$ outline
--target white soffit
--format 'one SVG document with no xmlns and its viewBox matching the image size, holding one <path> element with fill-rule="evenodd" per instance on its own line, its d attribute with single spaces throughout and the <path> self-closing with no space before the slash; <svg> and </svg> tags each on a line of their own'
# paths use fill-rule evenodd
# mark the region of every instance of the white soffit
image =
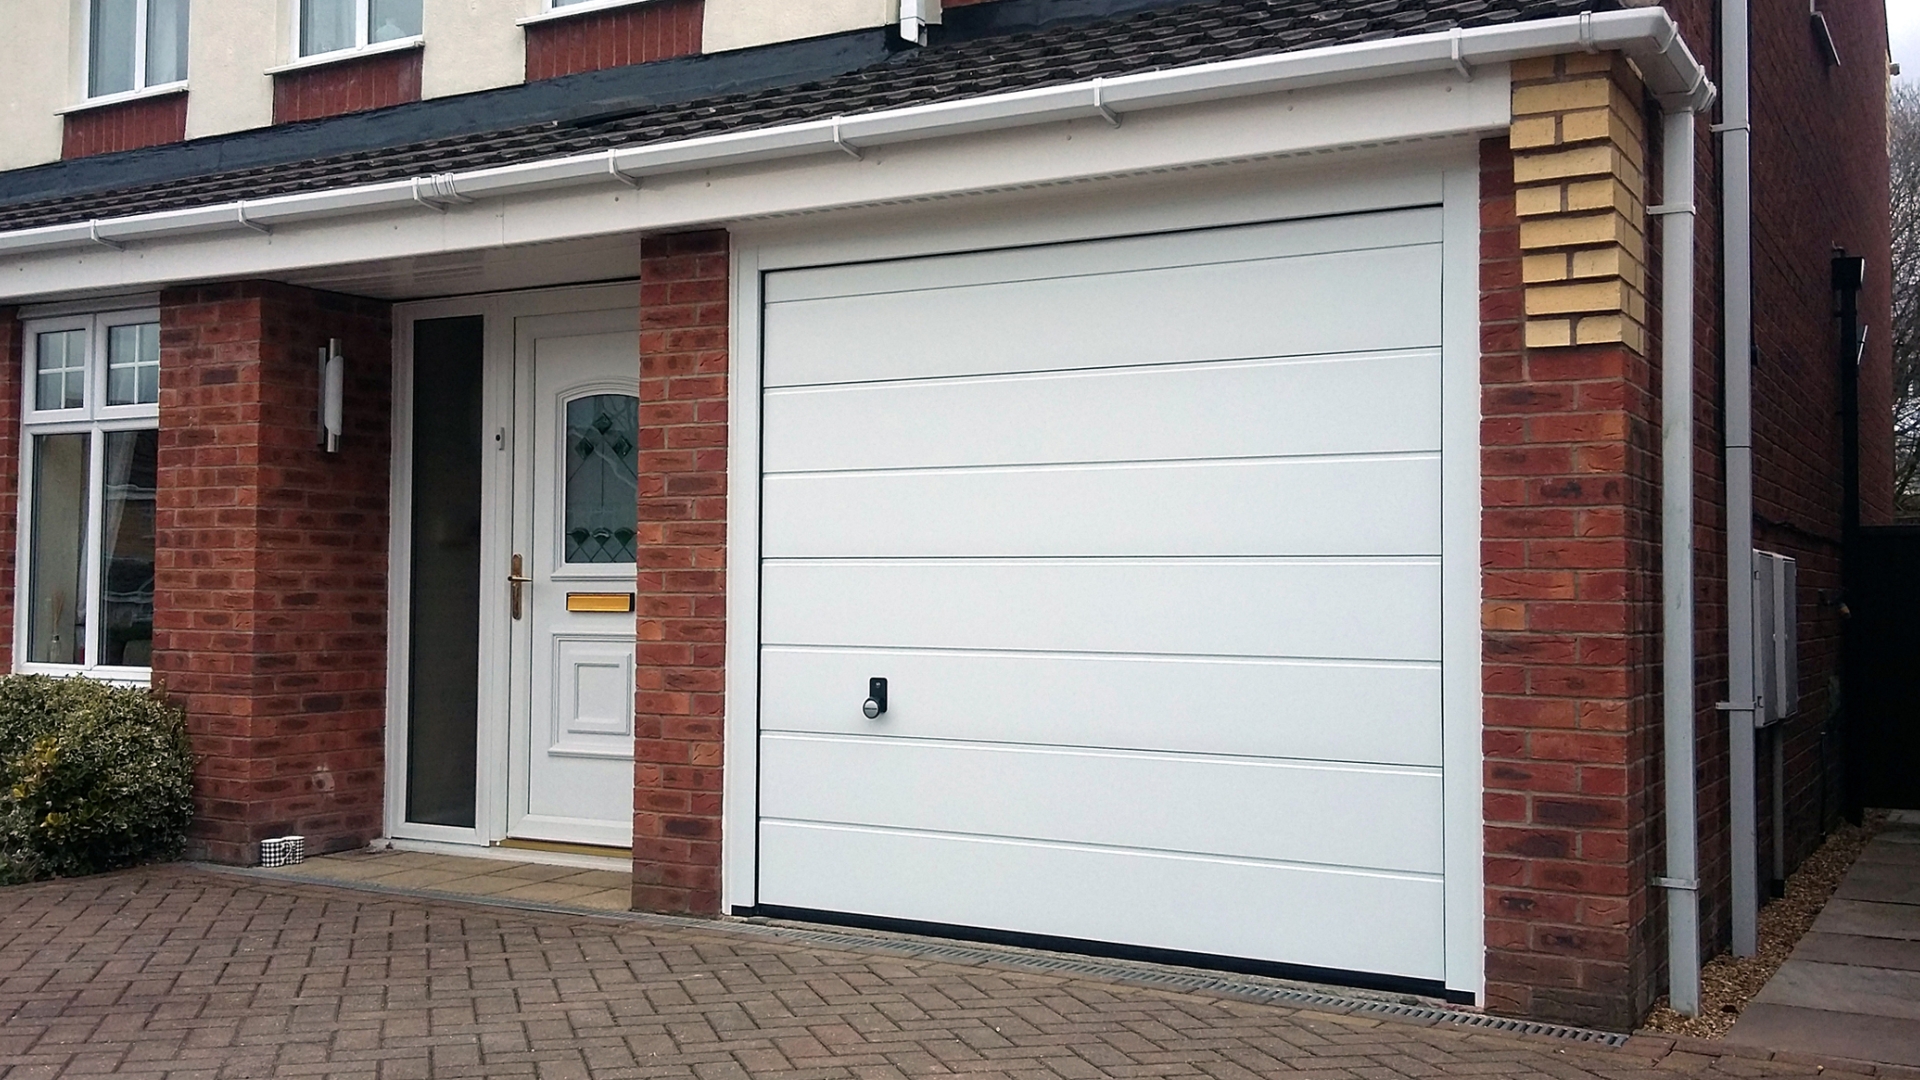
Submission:
<svg viewBox="0 0 1920 1080">
<path fill-rule="evenodd" d="M 469 251 L 921 199 L 1501 129 L 1510 121 L 1508 61 L 1582 48 L 1622 50 L 1637 61 L 1653 91 L 1678 104 L 1710 101 L 1713 90 L 1664 11 L 1653 7 L 1301 51 L 466 172 L 0 234 L 0 298 L 15 299 Z"/>
</svg>

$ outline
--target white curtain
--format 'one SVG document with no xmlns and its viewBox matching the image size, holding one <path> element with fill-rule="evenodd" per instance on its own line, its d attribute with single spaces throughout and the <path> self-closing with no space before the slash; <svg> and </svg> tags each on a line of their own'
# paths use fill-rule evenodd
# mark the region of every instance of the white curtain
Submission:
<svg viewBox="0 0 1920 1080">
<path fill-rule="evenodd" d="M 189 0 L 148 0 L 146 58 L 146 84 L 152 87 L 187 79 Z"/>
<path fill-rule="evenodd" d="M 357 43 L 355 29 L 356 3 L 352 0 L 301 0 L 301 18 L 300 51 L 302 56 L 314 55 L 354 47 Z"/>
<path fill-rule="evenodd" d="M 135 90 L 135 48 L 137 8 L 136 0 L 92 0 L 89 11 L 89 47 L 88 96 L 99 96 Z"/>
</svg>

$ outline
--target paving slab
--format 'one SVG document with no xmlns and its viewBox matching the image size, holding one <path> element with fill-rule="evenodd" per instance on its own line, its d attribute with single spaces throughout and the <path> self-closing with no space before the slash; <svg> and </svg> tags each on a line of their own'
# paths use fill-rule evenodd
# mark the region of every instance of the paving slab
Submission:
<svg viewBox="0 0 1920 1080">
<path fill-rule="evenodd" d="M 1726 1040 L 1737 1045 L 1783 1049 L 1906 1066 L 1920 1066 L 1920 1023 L 1905 1019 L 1788 1006 L 1755 1001 L 1744 1010 Z"/>
<path fill-rule="evenodd" d="M 1834 895 L 1840 899 L 1911 905 L 1920 905 L 1920 873 L 1916 873 L 1913 867 L 1897 862 L 1857 863 L 1846 876 Z"/>
<path fill-rule="evenodd" d="M 1811 932 L 1804 936 L 1793 954 L 1796 959 L 1837 964 L 1850 964 L 1906 971 L 1920 971 L 1920 941 L 1910 941 L 1818 932 Z"/>
<path fill-rule="evenodd" d="M 1837 1012 L 1920 1020 L 1920 973 L 1859 965 L 1816 962 L 1796 956 L 1793 963 L 1784 966 L 1753 1001 Z"/>
<path fill-rule="evenodd" d="M 1869 901 L 1836 899 L 1830 901 L 1815 921 L 1812 929 L 1820 932 L 1906 940 L 1920 940 L 1920 906 Z"/>
</svg>

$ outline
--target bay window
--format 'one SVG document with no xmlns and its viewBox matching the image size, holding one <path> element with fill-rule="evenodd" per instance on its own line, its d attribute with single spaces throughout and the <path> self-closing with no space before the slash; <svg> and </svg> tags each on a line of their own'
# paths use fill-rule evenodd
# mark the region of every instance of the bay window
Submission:
<svg viewBox="0 0 1920 1080">
<path fill-rule="evenodd" d="M 363 48 L 380 43 L 418 37 L 422 31 L 421 0 L 298 0 L 298 55 L 304 57 Z"/>
<path fill-rule="evenodd" d="M 16 587 L 15 670 L 93 674 L 100 677 L 145 680 L 150 666 L 153 621 L 158 429 L 159 325 L 152 310 L 31 321 L 24 327 L 26 344 L 22 435 L 20 577 Z"/>
<path fill-rule="evenodd" d="M 88 0 L 87 95 L 94 98 L 174 85 L 187 79 L 189 0 Z"/>
</svg>

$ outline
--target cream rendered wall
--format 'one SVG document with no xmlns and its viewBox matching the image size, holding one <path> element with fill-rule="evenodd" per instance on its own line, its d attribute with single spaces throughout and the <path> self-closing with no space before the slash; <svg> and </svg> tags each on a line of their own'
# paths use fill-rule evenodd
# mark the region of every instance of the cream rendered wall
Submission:
<svg viewBox="0 0 1920 1080">
<path fill-rule="evenodd" d="M 189 94 L 186 133 L 188 139 L 270 125 L 273 118 L 273 85 L 265 70 L 284 61 L 288 52 L 288 5 L 273 0 L 192 0 L 189 40 Z"/>
<path fill-rule="evenodd" d="M 542 0 L 424 0 L 422 28 L 426 44 L 422 58 L 422 97 L 433 98 L 522 83 L 525 77 L 525 36 L 516 20 L 541 12 Z"/>
<path fill-rule="evenodd" d="M 898 0 L 705 0 L 703 50 L 709 53 L 885 25 L 897 19 Z"/>
<path fill-rule="evenodd" d="M 79 98 L 67 75 L 72 57 L 78 55 L 77 34 L 71 34 L 71 4 L 44 0 L 0 0 L 0 24 L 4 24 L 4 33 L 0 33 L 0 170 L 11 170 L 60 158 L 63 124 L 55 110 Z M 49 58 L 66 58 L 70 62 L 50 71 Z"/>
</svg>

